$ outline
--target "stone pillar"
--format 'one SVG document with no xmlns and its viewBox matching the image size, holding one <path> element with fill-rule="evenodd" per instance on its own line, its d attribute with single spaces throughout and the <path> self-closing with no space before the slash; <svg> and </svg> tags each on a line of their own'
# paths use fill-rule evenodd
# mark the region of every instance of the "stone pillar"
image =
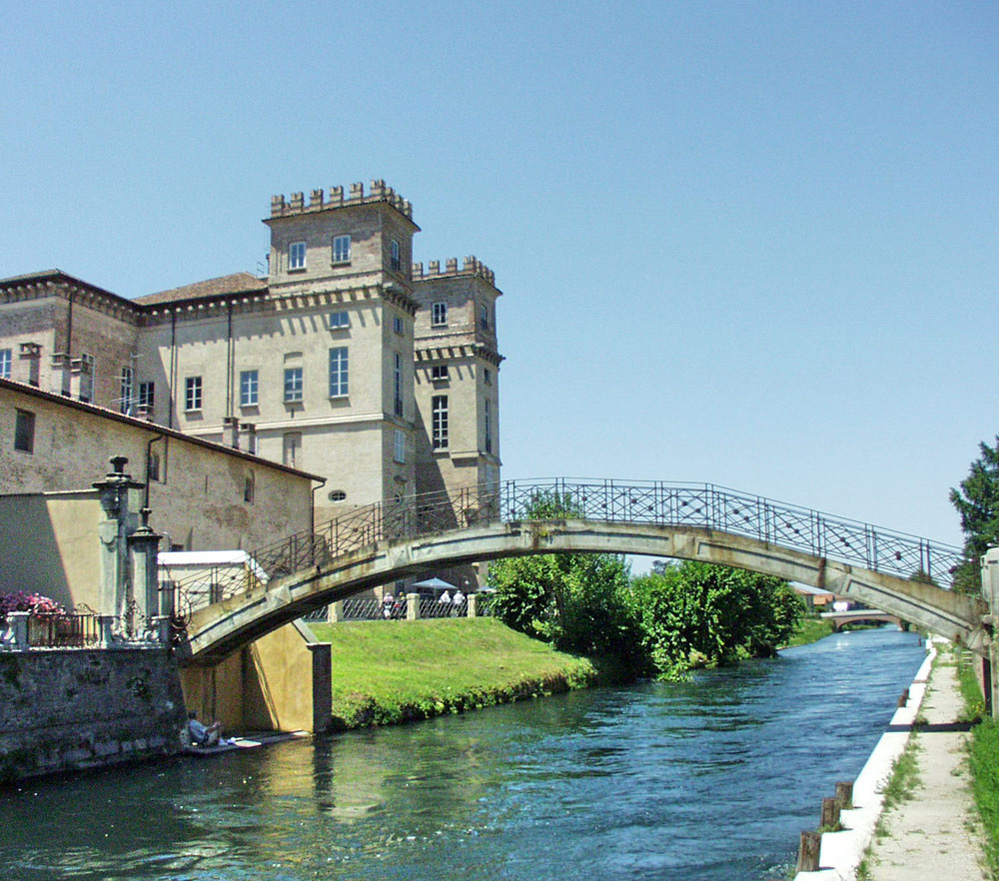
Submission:
<svg viewBox="0 0 999 881">
<path fill-rule="evenodd" d="M 338 623 L 343 620 L 343 600 L 329 604 L 327 611 L 327 623 Z"/>
<path fill-rule="evenodd" d="M 141 615 L 147 619 L 164 614 L 160 606 L 160 596 L 158 580 L 158 548 L 162 536 L 153 532 L 148 524 L 150 508 L 141 508 L 142 526 L 127 538 L 131 559 L 132 588 Z"/>
<path fill-rule="evenodd" d="M 406 595 L 407 601 L 407 620 L 418 620 L 420 617 L 420 593 L 409 593 Z"/>
<path fill-rule="evenodd" d="M 312 654 L 312 699 L 313 733 L 320 733 L 328 731 L 331 727 L 332 715 L 332 684 L 331 661 L 331 643 L 311 643 L 307 646 Z"/>
<path fill-rule="evenodd" d="M 129 562 L 128 536 L 137 530 L 137 511 L 141 504 L 141 490 L 144 485 L 133 481 L 123 470 L 128 461 L 126 457 L 118 456 L 109 459 L 113 470 L 107 474 L 106 479 L 92 484 L 98 491 L 104 518 L 98 525 L 100 554 L 99 614 L 119 617 L 123 615 L 132 597 L 131 588 L 132 583 Z"/>
<path fill-rule="evenodd" d="M 478 606 L 477 594 L 473 593 L 467 596 L 467 617 L 473 618 L 477 617 L 478 613 L 477 605 Z"/>
<path fill-rule="evenodd" d="M 999 634 L 995 631 L 999 623 L 999 548 L 990 548 L 981 559 L 982 594 L 989 608 L 991 624 L 989 628 L 989 658 L 984 670 L 989 674 L 982 689 L 986 692 L 986 699 L 990 706 L 993 718 L 999 718 Z"/>
<path fill-rule="evenodd" d="M 4 635 L 5 643 L 10 649 L 24 651 L 29 649 L 28 629 L 30 612 L 12 612 L 7 615 L 9 633 Z"/>
<path fill-rule="evenodd" d="M 98 623 L 100 634 L 100 644 L 102 648 L 109 648 L 117 644 L 118 640 L 114 628 L 116 616 L 103 614 L 98 616 Z"/>
</svg>

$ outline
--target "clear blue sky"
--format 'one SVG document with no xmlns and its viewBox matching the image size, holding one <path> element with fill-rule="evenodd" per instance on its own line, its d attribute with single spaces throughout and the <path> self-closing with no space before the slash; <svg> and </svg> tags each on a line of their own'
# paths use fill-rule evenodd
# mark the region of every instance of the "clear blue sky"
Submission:
<svg viewBox="0 0 999 881">
<path fill-rule="evenodd" d="M 72 4 L 41 1 L 6 8 L 0 108 L 0 277 L 57 267 L 128 298 L 240 270 L 255 271 L 265 256 L 270 195 L 382 177 L 414 204 L 417 260 L 475 254 L 495 271 L 500 289 L 502 455 L 507 478 L 561 475 L 708 481 L 951 542 L 962 540 L 947 491 L 966 475 L 979 443 L 999 432 L 995 315 L 999 269 L 999 7 L 992 3 L 593 3 L 270 3 Z"/>
</svg>

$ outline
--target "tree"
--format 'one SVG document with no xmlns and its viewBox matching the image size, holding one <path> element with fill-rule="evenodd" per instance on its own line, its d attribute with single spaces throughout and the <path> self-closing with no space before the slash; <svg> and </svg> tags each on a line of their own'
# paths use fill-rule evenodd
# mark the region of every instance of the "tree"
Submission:
<svg viewBox="0 0 999 881">
<path fill-rule="evenodd" d="M 671 566 L 633 581 L 630 604 L 640 630 L 643 648 L 658 676 L 669 679 L 682 677 L 692 667 L 721 665 L 733 662 L 740 657 L 767 657 L 775 655 L 777 648 L 788 641 L 803 610 L 802 603 L 782 579 L 718 565 L 688 561 L 678 566 Z"/>
<path fill-rule="evenodd" d="M 980 559 L 990 546 L 999 544 L 999 435 L 995 447 L 990 447 L 983 441 L 979 446 L 981 457 L 971 463 L 969 476 L 961 482 L 958 489 L 950 489 L 950 500 L 958 512 L 965 537 L 963 562 L 954 570 L 954 588 L 970 593 L 979 593 L 981 589 Z"/>
<path fill-rule="evenodd" d="M 610 554 L 542 554 L 502 560 L 490 564 L 488 582 L 495 592 L 492 602 L 493 613 L 508 626 L 549 642 L 562 650 L 625 660 L 632 654 L 637 641 L 620 595 L 628 588 L 629 570 L 622 557 Z M 562 519 L 581 516 L 569 497 L 550 493 L 539 493 L 528 503 L 525 520 Z"/>
</svg>

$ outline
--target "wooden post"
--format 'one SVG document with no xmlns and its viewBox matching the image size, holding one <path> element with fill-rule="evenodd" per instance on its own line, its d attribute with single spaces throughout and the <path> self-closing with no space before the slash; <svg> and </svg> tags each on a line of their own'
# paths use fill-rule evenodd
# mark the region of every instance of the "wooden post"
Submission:
<svg viewBox="0 0 999 881">
<path fill-rule="evenodd" d="M 853 805 L 852 800 L 853 782 L 836 782 L 836 793 L 835 797 L 841 809 L 850 809 Z"/>
<path fill-rule="evenodd" d="M 907 687 L 902 693 L 898 701 L 897 708 L 903 708 L 907 705 L 909 698 L 909 690 Z"/>
<path fill-rule="evenodd" d="M 823 798 L 822 803 L 820 823 L 820 828 L 826 831 L 834 831 L 839 828 L 840 818 L 840 806 L 836 798 Z"/>
<path fill-rule="evenodd" d="M 796 873 L 818 871 L 820 863 L 819 857 L 821 842 L 821 832 L 801 831 L 800 836 L 800 842 Z"/>
</svg>

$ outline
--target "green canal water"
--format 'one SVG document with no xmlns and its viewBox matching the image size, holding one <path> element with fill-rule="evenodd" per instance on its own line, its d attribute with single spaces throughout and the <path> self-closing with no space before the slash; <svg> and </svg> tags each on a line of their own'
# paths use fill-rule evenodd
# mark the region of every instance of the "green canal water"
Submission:
<svg viewBox="0 0 999 881">
<path fill-rule="evenodd" d="M 779 659 L 698 674 L 689 682 L 593 690 L 394 728 L 297 741 L 205 759 L 187 758 L 31 783 L 0 794 L 0 876 L 7 881 L 71 878 L 215 881 L 331 879 L 433 881 L 534 881 L 580 877 L 597 881 L 650 879 L 756 881 L 784 874 L 794 859 L 799 830 L 817 828 L 821 796 L 833 794 L 835 781 L 855 778 L 924 657 L 918 636 L 881 629 L 831 636 L 811 646 L 785 651 Z"/>
</svg>

